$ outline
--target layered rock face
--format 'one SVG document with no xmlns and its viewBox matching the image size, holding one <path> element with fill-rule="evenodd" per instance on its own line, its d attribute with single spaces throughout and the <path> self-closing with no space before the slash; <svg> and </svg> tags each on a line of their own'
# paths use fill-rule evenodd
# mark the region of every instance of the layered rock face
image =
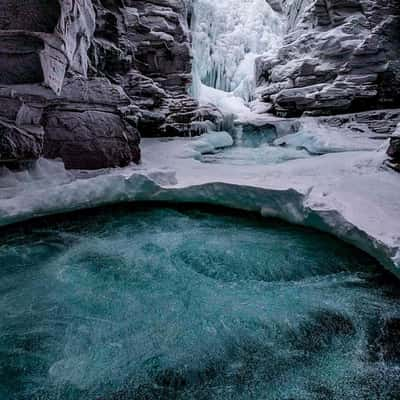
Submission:
<svg viewBox="0 0 400 400">
<path fill-rule="evenodd" d="M 282 0 L 282 8 L 288 19 L 288 31 L 282 47 L 274 57 L 263 57 L 257 60 L 258 95 L 263 101 L 272 103 L 274 112 L 281 116 L 299 116 L 305 113 L 312 115 L 326 115 L 400 106 L 400 3 L 396 0 Z"/>
<path fill-rule="evenodd" d="M 197 134 L 205 129 L 204 120 L 210 120 L 217 123 L 223 119 L 221 115 L 216 109 L 200 107 L 198 103 L 188 95 L 188 89 L 191 83 L 192 73 L 192 66 L 190 36 L 188 25 L 189 16 L 185 0 L 160 0 L 144 1 L 136 0 L 116 1 L 94 0 L 97 18 L 93 46 L 91 50 L 92 74 L 105 76 L 122 87 L 138 110 L 138 126 L 143 136 L 177 136 Z"/>
<path fill-rule="evenodd" d="M 93 169 L 126 165 L 140 160 L 139 131 L 146 136 L 189 135 L 205 131 L 205 120 L 220 123 L 222 115 L 212 107 L 202 108 L 186 93 L 191 81 L 191 51 L 186 9 L 184 0 L 121 1 L 115 0 L 32 0 L 21 2 L 10 0 L 0 0 L 0 163 L 12 163 L 36 159 L 41 156 L 52 158 L 62 158 L 67 168 Z"/>
<path fill-rule="evenodd" d="M 0 163 L 9 165 L 42 157 L 62 158 L 67 168 L 93 169 L 126 165 L 140 160 L 139 136 L 181 136 L 201 133 L 211 124 L 219 126 L 224 121 L 221 113 L 211 106 L 201 107 L 188 93 L 192 66 L 190 42 L 188 0 L 0 0 Z M 326 115 L 396 107 L 400 105 L 400 3 L 395 0 L 268 0 L 275 10 L 287 14 L 288 30 L 282 47 L 275 56 L 258 58 L 256 67 L 259 98 L 272 104 L 272 111 L 281 116 Z M 377 118 L 377 129 L 388 135 L 394 130 L 391 123 L 380 128 L 381 122 L 391 118 Z"/>
<path fill-rule="evenodd" d="M 125 115 L 125 109 L 132 103 L 122 90 L 105 79 L 86 78 L 89 60 L 87 54 L 92 42 L 95 26 L 95 12 L 91 2 L 86 0 L 30 0 L 22 2 L 11 0 L 0 0 L 0 55 L 0 163 L 12 163 L 36 159 L 41 156 L 52 158 L 62 158 L 68 168 L 92 169 L 125 165 L 140 158 L 138 131 Z"/>
</svg>

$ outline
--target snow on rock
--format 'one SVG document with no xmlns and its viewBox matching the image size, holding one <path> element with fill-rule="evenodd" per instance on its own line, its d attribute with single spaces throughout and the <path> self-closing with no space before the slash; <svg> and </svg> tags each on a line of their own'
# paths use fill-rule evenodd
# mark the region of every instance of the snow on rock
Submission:
<svg viewBox="0 0 400 400">
<path fill-rule="evenodd" d="M 282 116 L 301 116 L 304 112 L 314 115 L 329 115 L 363 111 L 385 107 L 392 108 L 399 104 L 400 73 L 398 73 L 400 62 L 400 49 L 398 45 L 398 34 L 400 27 L 400 9 L 398 0 L 283 0 L 281 4 L 288 21 L 286 34 L 281 47 L 276 54 L 259 57 L 256 61 L 258 94 L 263 101 L 273 104 L 274 114 Z"/>
<path fill-rule="evenodd" d="M 202 163 L 194 158 L 181 157 L 193 143 L 193 139 L 144 139 L 142 146 L 144 157 L 141 165 L 93 172 L 80 171 L 67 173 L 59 169 L 52 181 L 47 173 L 51 166 L 43 161 L 36 172 L 13 175 L 2 172 L 0 179 L 0 225 L 6 225 L 40 216 L 128 201 L 157 201 L 212 204 L 259 212 L 266 217 L 277 217 L 290 222 L 329 232 L 369 253 L 400 278 L 400 203 L 397 196 L 400 191 L 400 181 L 397 173 L 383 166 L 386 155 L 384 147 L 374 151 L 350 151 L 290 161 L 275 165 L 252 165 L 244 166 Z"/>
<path fill-rule="evenodd" d="M 249 107 L 253 104 L 248 104 L 242 97 L 237 96 L 235 92 L 228 92 L 210 87 L 200 83 L 197 95 L 198 95 L 198 99 L 201 105 L 206 106 L 212 104 L 222 113 L 225 119 L 231 118 L 236 124 L 241 124 L 250 123 L 255 125 L 262 124 L 267 120 L 267 121 L 271 120 L 271 115 L 260 113 L 260 109 L 265 112 L 265 103 L 259 103 L 259 105 L 254 105 L 254 108 Z"/>
</svg>

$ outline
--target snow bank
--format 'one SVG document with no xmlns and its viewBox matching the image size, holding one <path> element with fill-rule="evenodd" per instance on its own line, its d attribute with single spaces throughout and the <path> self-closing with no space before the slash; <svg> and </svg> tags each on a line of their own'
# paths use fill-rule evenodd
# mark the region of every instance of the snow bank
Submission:
<svg viewBox="0 0 400 400">
<path fill-rule="evenodd" d="M 369 253 L 400 278 L 400 203 L 397 198 L 400 191 L 400 180 L 398 174 L 382 167 L 385 156 L 384 150 L 347 152 L 290 161 L 282 164 L 269 166 L 252 165 L 248 166 L 224 165 L 202 163 L 193 158 L 181 158 L 183 154 L 192 143 L 190 139 L 171 140 L 153 139 L 144 139 L 142 145 L 144 159 L 142 165 L 106 171 L 96 176 L 79 172 L 72 175 L 66 172 L 60 174 L 63 178 L 37 185 L 25 176 L 25 184 L 16 184 L 7 196 L 0 196 L 0 225 L 5 225 L 45 215 L 127 201 L 154 201 L 207 203 L 260 212 L 264 216 L 277 217 L 290 222 L 329 232 Z M 10 175 L 6 181 L 0 178 L 2 195 L 10 180 Z"/>
<path fill-rule="evenodd" d="M 207 86 L 203 84 L 200 84 L 198 94 L 197 94 L 199 102 L 204 105 L 212 104 L 218 108 L 226 118 L 232 117 L 235 123 L 238 124 L 251 123 L 255 125 L 262 125 L 267 120 L 271 120 L 271 115 L 260 114 L 261 107 L 251 109 L 249 104 L 242 98 L 237 96 L 235 92 L 227 92 Z M 265 111 L 265 108 L 261 111 Z"/>
<path fill-rule="evenodd" d="M 298 133 L 286 135 L 274 141 L 274 145 L 306 149 L 309 153 L 316 154 L 323 154 L 340 152 L 374 150 L 377 146 L 376 140 L 370 139 L 363 134 L 357 134 L 348 130 L 334 128 L 326 126 L 322 127 L 313 118 L 304 118 L 300 120 L 301 126 Z"/>
</svg>

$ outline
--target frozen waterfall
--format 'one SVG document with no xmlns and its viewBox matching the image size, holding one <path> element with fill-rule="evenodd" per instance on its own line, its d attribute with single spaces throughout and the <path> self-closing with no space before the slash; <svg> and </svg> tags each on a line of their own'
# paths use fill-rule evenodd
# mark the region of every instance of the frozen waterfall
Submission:
<svg viewBox="0 0 400 400">
<path fill-rule="evenodd" d="M 254 92 L 255 84 L 255 61 L 257 57 L 276 50 L 281 43 L 285 26 L 283 17 L 272 9 L 266 0 L 193 0 L 191 5 L 192 9 L 192 18 L 191 25 L 193 40 L 193 82 L 193 95 L 199 98 L 212 96 L 213 100 L 219 95 L 215 91 L 206 89 L 211 88 L 228 93 L 245 101 L 251 100 Z M 219 94 L 224 97 L 224 92 Z"/>
</svg>

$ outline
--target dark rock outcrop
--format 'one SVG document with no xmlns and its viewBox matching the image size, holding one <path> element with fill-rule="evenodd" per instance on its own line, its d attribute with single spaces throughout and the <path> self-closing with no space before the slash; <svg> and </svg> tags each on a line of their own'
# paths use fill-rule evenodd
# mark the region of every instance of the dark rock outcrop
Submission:
<svg viewBox="0 0 400 400">
<path fill-rule="evenodd" d="M 379 110 L 375 110 L 356 113 L 343 114 L 332 116 L 326 116 L 318 117 L 317 120 L 321 123 L 332 127 L 343 128 L 349 131 L 359 132 L 378 139 L 385 139 L 390 136 L 395 132 L 397 126 L 400 122 L 400 109 L 383 109 Z"/>
<path fill-rule="evenodd" d="M 211 107 L 199 107 L 199 103 L 187 94 L 192 78 L 191 72 L 192 66 L 190 36 L 187 19 L 186 1 L 182 0 L 123 1 L 125 2 L 93 0 L 96 11 L 96 27 L 91 54 L 92 65 L 91 74 L 105 76 L 121 86 L 139 109 L 138 124 L 142 136 L 186 136 L 196 134 L 205 130 L 207 120 L 217 124 L 222 122 L 222 115 Z"/>
<path fill-rule="evenodd" d="M 390 158 L 390 166 L 399 172 L 400 172 L 400 136 L 398 136 L 391 138 L 391 140 L 390 145 L 387 153 Z"/>
<path fill-rule="evenodd" d="M 43 114 L 43 123 L 45 127 L 44 156 L 48 158 L 62 158 L 67 168 L 99 169 L 107 167 L 124 166 L 133 161 L 137 163 L 140 159 L 139 136 L 134 119 L 130 120 L 130 100 L 119 86 L 113 85 L 106 79 L 95 78 L 88 80 L 75 78 L 66 80 L 61 95 L 50 100 Z"/>
<path fill-rule="evenodd" d="M 91 1 L 77 0 L 66 1 L 34 0 L 16 3 L 12 0 L 0 0 L 1 15 L 0 20 L 0 98 L 0 163 L 12 163 L 36 159 L 43 155 L 50 158 L 62 158 L 67 168 L 77 168 L 92 169 L 125 165 L 133 161 L 138 162 L 140 158 L 138 131 L 129 120 L 131 101 L 122 90 L 105 79 L 87 78 L 88 58 L 87 54 L 92 42 L 95 25 L 95 14 Z"/>
<path fill-rule="evenodd" d="M 4 120 L 0 120 L 0 163 L 13 163 L 17 160 L 21 162 L 30 161 L 39 158 L 43 151 L 43 145 L 44 133 L 43 128 L 31 126 L 15 126 L 17 125 Z"/>
<path fill-rule="evenodd" d="M 213 107 L 202 107 L 187 94 L 191 79 L 191 49 L 185 0 L 57 0 L 31 0 L 23 2 L 12 0 L 0 0 L 0 127 L 0 163 L 13 163 L 42 156 L 63 159 L 67 168 L 91 169 L 126 165 L 140 160 L 139 131 L 145 136 L 191 135 L 204 131 L 209 123 L 220 124 L 223 116 Z"/>
<path fill-rule="evenodd" d="M 272 103 L 274 112 L 281 116 L 298 116 L 306 113 L 310 115 L 326 115 L 400 106 L 400 3 L 396 0 L 282 0 L 282 7 L 288 18 L 288 31 L 283 44 L 274 58 L 262 57 L 257 60 L 258 94 L 263 101 Z"/>
</svg>

